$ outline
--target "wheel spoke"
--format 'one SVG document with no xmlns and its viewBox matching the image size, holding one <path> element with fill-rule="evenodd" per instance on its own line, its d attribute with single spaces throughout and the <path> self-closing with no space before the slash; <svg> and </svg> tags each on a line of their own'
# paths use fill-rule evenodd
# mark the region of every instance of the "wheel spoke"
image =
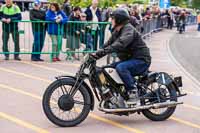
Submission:
<svg viewBox="0 0 200 133">
<path fill-rule="evenodd" d="M 74 100 L 75 105 L 76 104 L 85 105 L 87 105 L 83 103 L 85 102 L 79 101 Z"/>
<path fill-rule="evenodd" d="M 54 105 L 55 106 L 51 106 L 51 109 L 59 109 L 59 107 Z"/>
<path fill-rule="evenodd" d="M 52 100 L 50 101 L 55 103 L 58 102 L 58 99 L 57 99 L 53 97 L 51 97 Z"/>
<path fill-rule="evenodd" d="M 73 108 L 75 115 L 76 118 L 78 115 L 79 110 L 78 112 L 75 107 Z"/>
<path fill-rule="evenodd" d="M 61 96 L 60 93 L 59 89 L 58 88 L 57 93 L 58 98 Z"/>
<path fill-rule="evenodd" d="M 69 94 L 69 92 L 67 88 L 66 89 L 65 85 L 61 85 L 60 87 L 62 91 L 63 94 Z M 71 87 L 70 86 L 71 89 L 70 90 L 73 88 Z"/>
</svg>

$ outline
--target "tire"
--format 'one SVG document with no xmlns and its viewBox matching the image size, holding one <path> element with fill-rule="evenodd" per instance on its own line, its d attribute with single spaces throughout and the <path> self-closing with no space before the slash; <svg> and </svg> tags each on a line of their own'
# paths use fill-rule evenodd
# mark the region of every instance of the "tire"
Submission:
<svg viewBox="0 0 200 133">
<path fill-rule="evenodd" d="M 149 110 L 143 110 L 142 112 L 145 117 L 153 121 L 163 121 L 168 119 L 174 112 L 176 108 L 176 106 L 172 107 L 168 107 L 164 113 L 160 114 L 155 114 L 153 113 Z M 171 85 L 167 86 L 169 87 L 167 88 L 170 94 L 170 97 L 172 97 L 171 101 L 177 101 L 177 95 L 175 87 L 172 83 Z"/>
<path fill-rule="evenodd" d="M 46 90 L 43 96 L 42 107 L 43 105 L 43 110 L 48 119 L 53 123 L 58 126 L 63 127 L 71 127 L 75 126 L 79 124 L 83 121 L 85 120 L 88 115 L 90 111 L 91 100 L 90 99 L 90 95 L 87 90 L 84 86 L 80 86 L 79 89 L 79 90 L 83 97 L 84 101 L 84 103 L 88 103 L 84 105 L 83 104 L 83 108 L 80 114 L 76 119 L 72 120 L 62 120 L 57 117 L 52 111 L 50 106 L 50 102 L 51 96 L 56 89 L 62 84 L 63 85 L 68 85 L 73 86 L 75 84 L 75 80 L 71 79 L 61 79 L 52 83 Z"/>
</svg>

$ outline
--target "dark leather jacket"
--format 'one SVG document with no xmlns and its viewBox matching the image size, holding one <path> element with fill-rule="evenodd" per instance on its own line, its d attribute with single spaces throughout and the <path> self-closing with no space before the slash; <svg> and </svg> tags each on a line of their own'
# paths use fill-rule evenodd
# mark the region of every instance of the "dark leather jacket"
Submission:
<svg viewBox="0 0 200 133">
<path fill-rule="evenodd" d="M 119 32 L 118 32 L 114 30 L 113 34 L 112 32 L 112 36 L 104 46 L 105 54 L 115 52 L 117 53 L 119 59 L 123 61 L 126 60 L 133 59 L 137 59 L 142 60 L 149 64 L 151 64 L 151 60 L 150 51 L 146 44 L 143 40 L 139 32 L 129 23 L 123 26 Z"/>
</svg>

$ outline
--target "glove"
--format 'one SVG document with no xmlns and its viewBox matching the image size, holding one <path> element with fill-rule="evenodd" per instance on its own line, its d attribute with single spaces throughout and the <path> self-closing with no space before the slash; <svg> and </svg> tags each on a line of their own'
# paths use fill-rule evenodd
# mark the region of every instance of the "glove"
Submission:
<svg viewBox="0 0 200 133">
<path fill-rule="evenodd" d="M 58 18 L 57 20 L 56 18 L 56 23 L 60 23 L 61 21 L 62 20 Z"/>
<path fill-rule="evenodd" d="M 109 45 L 108 44 L 104 44 L 103 47 L 104 48 L 108 47 Z"/>
<path fill-rule="evenodd" d="M 99 59 L 100 58 L 106 55 L 106 53 L 104 49 L 100 49 L 102 50 L 98 50 L 96 53 L 96 55 Z"/>
</svg>

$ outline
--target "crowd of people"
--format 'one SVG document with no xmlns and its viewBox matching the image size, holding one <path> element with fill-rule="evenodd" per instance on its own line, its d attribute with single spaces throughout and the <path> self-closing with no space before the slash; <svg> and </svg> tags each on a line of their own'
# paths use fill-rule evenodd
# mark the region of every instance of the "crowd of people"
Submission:
<svg viewBox="0 0 200 133">
<path fill-rule="evenodd" d="M 65 0 L 64 4 L 60 5 L 57 3 L 50 3 L 49 8 L 45 10 L 42 8 L 42 4 L 40 0 L 36 0 L 33 4 L 33 8 L 30 12 L 30 19 L 32 22 L 32 28 L 34 40 L 33 43 L 31 61 L 43 61 L 40 54 L 43 48 L 47 31 L 51 39 L 52 43 L 52 54 L 54 62 L 60 61 L 59 54 L 62 48 L 62 42 L 63 38 L 67 38 L 67 47 L 69 51 L 74 51 L 80 48 L 81 44 L 84 44 L 84 50 L 96 50 L 103 47 L 104 42 L 106 37 L 105 32 L 112 32 L 112 27 L 106 23 L 98 23 L 101 22 L 110 22 L 112 12 L 114 8 L 109 7 L 103 9 L 98 7 L 99 1 L 97 0 L 93 0 L 91 4 L 88 8 L 84 9 L 80 7 L 72 7 L 69 0 Z M 178 8 L 164 9 L 161 10 L 158 6 L 151 6 L 145 8 L 139 5 L 127 5 L 119 5 L 120 8 L 126 8 L 130 15 L 130 23 L 142 34 L 145 28 L 142 22 L 151 20 L 152 19 L 164 19 L 166 24 L 167 24 L 167 28 L 171 29 L 181 21 L 185 24 L 187 16 L 195 15 L 195 11 L 193 10 L 182 9 Z M 8 46 L 9 34 L 11 33 L 14 41 L 15 47 L 15 51 L 14 60 L 21 60 L 19 56 L 20 52 L 19 40 L 18 23 L 13 21 L 22 20 L 21 12 L 18 6 L 15 3 L 14 5 L 12 0 L 5 0 L 6 4 L 1 5 L 0 12 L 0 17 L 2 21 L 2 29 L 3 51 L 5 54 L 5 60 L 9 60 L 9 53 Z M 71 54 L 75 59 L 77 58 L 75 54 Z M 200 15 L 199 18 L 199 29 L 200 31 Z M 84 23 L 87 21 L 93 23 Z M 160 26 L 164 26 L 162 22 Z M 49 21 L 45 24 L 44 21 Z M 108 27 L 108 30 L 105 29 Z"/>
</svg>

